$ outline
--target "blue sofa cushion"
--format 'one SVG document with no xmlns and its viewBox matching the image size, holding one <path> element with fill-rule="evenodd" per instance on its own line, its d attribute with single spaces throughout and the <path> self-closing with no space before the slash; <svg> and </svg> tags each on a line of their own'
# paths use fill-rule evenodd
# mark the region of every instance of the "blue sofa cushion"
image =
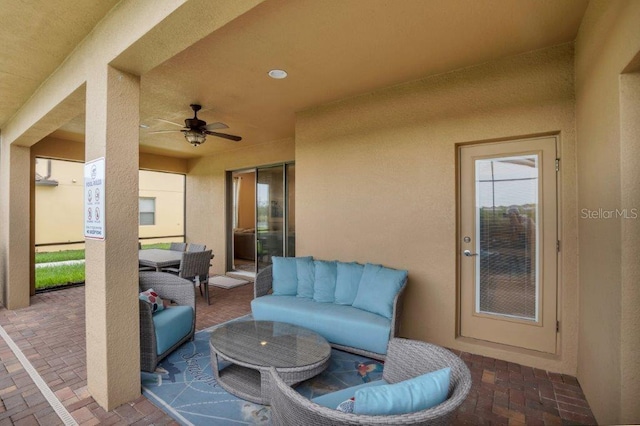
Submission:
<svg viewBox="0 0 640 426">
<path fill-rule="evenodd" d="M 313 299 L 317 302 L 324 303 L 333 303 L 335 300 L 335 293 L 337 274 L 337 261 L 327 261 L 315 260 L 315 275 Z"/>
<path fill-rule="evenodd" d="M 393 304 L 396 296 L 402 287 L 407 277 L 407 271 L 388 268 L 381 265 L 376 265 L 367 263 L 364 268 L 358 288 L 357 294 L 352 304 L 354 307 L 366 310 L 386 317 L 391 319 L 393 314 Z"/>
<path fill-rule="evenodd" d="M 355 395 L 354 413 L 369 415 L 393 415 L 417 412 L 431 408 L 445 401 L 447 397 L 450 381 L 450 367 L 442 369 L 407 380 L 393 384 L 356 390 Z"/>
<path fill-rule="evenodd" d="M 316 332 L 332 343 L 366 350 L 385 355 L 390 334 L 391 322 L 388 318 L 349 306 L 326 303 L 319 303 L 309 299 L 292 296 L 267 295 L 254 299 L 251 303 L 252 312 L 255 320 L 265 320 L 285 322 L 307 328 Z"/>
<path fill-rule="evenodd" d="M 337 262 L 337 272 L 335 296 L 335 303 L 342 305 L 352 305 L 357 294 L 360 281 L 364 270 L 364 266 L 354 262 L 353 263 Z"/>
<path fill-rule="evenodd" d="M 334 409 L 341 403 L 350 398 L 354 397 L 356 390 L 363 389 L 369 387 L 385 385 L 389 383 L 382 379 L 350 387 L 313 398 L 312 401 L 317 404 L 323 406 Z"/>
<path fill-rule="evenodd" d="M 194 312 L 191 306 L 172 306 L 153 314 L 153 319 L 155 330 L 157 349 L 157 354 L 159 355 L 165 352 L 188 334 L 192 330 Z"/>
<path fill-rule="evenodd" d="M 296 258 L 290 257 L 281 257 L 273 256 L 272 259 L 273 266 L 272 271 L 273 276 L 272 281 L 273 294 L 280 295 L 297 295 L 297 275 Z"/>
<path fill-rule="evenodd" d="M 297 281 L 297 297 L 313 298 L 314 292 L 315 268 L 313 258 L 309 257 L 300 257 L 296 259 Z"/>
</svg>

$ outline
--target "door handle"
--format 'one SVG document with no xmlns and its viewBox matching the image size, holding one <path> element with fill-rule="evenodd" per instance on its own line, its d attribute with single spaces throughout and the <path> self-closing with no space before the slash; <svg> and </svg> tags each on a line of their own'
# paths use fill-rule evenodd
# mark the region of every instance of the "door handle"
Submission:
<svg viewBox="0 0 640 426">
<path fill-rule="evenodd" d="M 468 257 L 477 256 L 478 256 L 478 253 L 471 253 L 471 251 L 469 250 L 464 250 L 463 254 Z"/>
</svg>

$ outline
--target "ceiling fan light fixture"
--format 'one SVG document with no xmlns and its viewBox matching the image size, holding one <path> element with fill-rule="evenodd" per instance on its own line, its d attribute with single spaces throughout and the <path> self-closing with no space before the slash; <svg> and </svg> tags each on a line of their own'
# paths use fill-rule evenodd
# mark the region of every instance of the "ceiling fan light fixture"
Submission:
<svg viewBox="0 0 640 426">
<path fill-rule="evenodd" d="M 198 146 L 205 142 L 206 138 L 206 134 L 199 132 L 200 131 L 190 129 L 184 132 L 185 138 L 188 142 L 195 146 Z"/>
</svg>

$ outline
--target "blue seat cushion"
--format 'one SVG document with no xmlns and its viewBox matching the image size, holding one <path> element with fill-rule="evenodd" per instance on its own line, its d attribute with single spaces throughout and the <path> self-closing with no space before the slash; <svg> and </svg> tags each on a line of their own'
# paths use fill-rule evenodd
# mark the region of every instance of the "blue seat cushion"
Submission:
<svg viewBox="0 0 640 426">
<path fill-rule="evenodd" d="M 194 313 L 192 307 L 188 306 L 172 306 L 157 312 L 153 316 L 157 347 L 157 354 L 161 355 L 191 332 L 193 322 L 193 317 Z"/>
<path fill-rule="evenodd" d="M 335 344 L 358 348 L 380 354 L 385 354 L 390 334 L 391 322 L 388 318 L 349 306 L 329 303 L 318 303 L 311 299 L 301 298 L 294 296 L 283 296 L 269 295 L 254 299 L 251 303 L 254 320 L 276 321 L 294 324 L 314 331 L 322 336 L 328 341 Z"/>
<path fill-rule="evenodd" d="M 360 389 L 389 384 L 385 380 L 381 379 L 350 387 L 313 398 L 312 401 L 317 404 L 323 406 L 334 409 L 341 403 L 355 396 L 355 392 Z"/>
</svg>

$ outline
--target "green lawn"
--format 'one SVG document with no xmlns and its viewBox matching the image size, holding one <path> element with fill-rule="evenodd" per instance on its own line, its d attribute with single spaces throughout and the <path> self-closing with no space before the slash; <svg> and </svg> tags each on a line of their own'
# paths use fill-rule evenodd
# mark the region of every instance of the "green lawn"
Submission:
<svg viewBox="0 0 640 426">
<path fill-rule="evenodd" d="M 61 261 L 85 259 L 85 249 L 80 250 L 69 250 L 52 252 L 48 252 L 36 253 L 35 258 L 35 264 L 42 263 L 57 262 Z"/>
<path fill-rule="evenodd" d="M 79 264 L 75 265 L 62 265 L 42 267 L 36 268 L 35 274 L 36 290 L 57 286 L 82 282 L 85 280 L 85 271 L 84 264 Z M 70 260 L 79 260 L 85 258 L 85 250 L 66 250 L 64 251 L 42 253 L 36 253 L 35 263 L 41 263 L 58 262 Z M 155 243 L 153 244 L 147 244 L 143 245 L 143 249 L 157 248 L 164 249 L 169 249 L 170 243 Z"/>
<path fill-rule="evenodd" d="M 85 269 L 84 264 L 76 264 L 74 265 L 63 265 L 47 267 L 36 268 L 35 273 L 36 289 L 43 289 L 56 286 L 75 283 L 84 282 L 85 278 Z"/>
</svg>

